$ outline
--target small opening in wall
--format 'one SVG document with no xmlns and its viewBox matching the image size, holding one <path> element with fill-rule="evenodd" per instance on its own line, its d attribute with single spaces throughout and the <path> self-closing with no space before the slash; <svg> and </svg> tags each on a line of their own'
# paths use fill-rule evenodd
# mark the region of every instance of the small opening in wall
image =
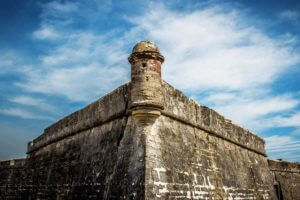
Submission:
<svg viewBox="0 0 300 200">
<path fill-rule="evenodd" d="M 142 63 L 142 66 L 145 67 L 148 65 L 146 63 Z"/>
<path fill-rule="evenodd" d="M 278 184 L 274 185 L 274 186 L 278 200 L 284 200 L 282 191 L 281 186 L 279 181 Z"/>
</svg>

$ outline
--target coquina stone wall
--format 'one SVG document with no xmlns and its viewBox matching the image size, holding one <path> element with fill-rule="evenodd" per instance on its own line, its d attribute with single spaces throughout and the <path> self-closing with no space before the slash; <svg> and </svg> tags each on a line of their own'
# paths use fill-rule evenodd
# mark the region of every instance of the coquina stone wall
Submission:
<svg viewBox="0 0 300 200">
<path fill-rule="evenodd" d="M 101 99 L 70 115 L 47 128 L 41 136 L 29 143 L 28 148 L 28 158 L 26 159 L 1 162 L 0 171 L 0 199 L 117 199 L 143 199 L 144 193 L 144 154 L 145 144 L 141 136 L 142 131 L 136 131 L 136 127 L 131 118 L 127 113 L 128 95 L 128 85 L 124 85 Z"/>
<path fill-rule="evenodd" d="M 147 136 L 146 147 L 146 194 L 147 199 L 276 199 L 274 192 L 272 177 L 268 167 L 268 164 L 264 149 L 264 141 L 260 138 L 248 131 L 232 123 L 214 111 L 206 107 L 201 106 L 186 97 L 180 92 L 164 82 L 165 110 L 162 112 L 162 116 L 149 128 Z"/>
<path fill-rule="evenodd" d="M 296 200 L 300 199 L 300 164 L 298 163 L 293 163 L 289 162 L 281 161 L 268 160 L 271 173 L 273 174 L 275 189 L 276 187 L 276 193 L 280 200 Z"/>
<path fill-rule="evenodd" d="M 220 199 L 231 198 L 250 199 L 254 197 L 266 199 L 270 198 L 272 194 L 270 187 L 273 187 L 264 150 L 264 142 L 260 138 L 245 130 L 233 124 L 214 111 L 205 107 L 200 106 L 166 83 L 163 87 L 165 109 L 153 125 L 145 125 L 137 123 L 133 120 L 127 107 L 130 94 L 129 84 L 122 86 L 106 96 L 82 109 L 64 118 L 46 129 L 42 135 L 28 144 L 28 158 L 17 161 L 1 162 L 1 199 L 171 199 L 175 198 L 190 199 L 203 199 L 207 198 Z"/>
<path fill-rule="evenodd" d="M 300 170 L 291 169 L 289 164 L 287 168 L 267 160 L 264 149 L 264 141 L 249 131 L 234 124 L 209 108 L 200 105 L 184 96 L 181 92 L 163 82 L 164 108 L 160 117 L 151 125 L 143 125 L 135 122 L 127 108 L 130 93 L 129 84 L 122 86 L 99 100 L 57 122 L 45 130 L 44 134 L 28 144 L 28 158 L 0 162 L 0 199 L 176 199 L 276 199 L 274 187 L 280 181 L 283 195 L 288 196 L 295 195 L 288 199 L 297 199 L 300 178 L 289 172 Z M 292 179 L 294 185 L 289 184 Z M 284 171 L 275 171 L 279 169 Z"/>
<path fill-rule="evenodd" d="M 16 159 L 4 161 L 0 161 L 0 199 L 23 199 L 27 196 L 26 185 L 27 171 L 25 165 L 26 165 L 26 161 L 25 157 L 20 159 Z"/>
</svg>

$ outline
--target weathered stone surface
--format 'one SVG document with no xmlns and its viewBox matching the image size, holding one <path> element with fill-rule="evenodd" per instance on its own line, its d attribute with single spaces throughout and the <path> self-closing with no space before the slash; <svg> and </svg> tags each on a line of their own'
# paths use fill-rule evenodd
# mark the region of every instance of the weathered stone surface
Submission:
<svg viewBox="0 0 300 200">
<path fill-rule="evenodd" d="M 198 129 L 165 116 L 162 116 L 156 121 L 151 130 L 147 135 L 146 152 L 146 199 L 234 199 L 275 199 L 273 188 L 273 184 L 266 157 L 210 134 L 202 130 Z"/>
<path fill-rule="evenodd" d="M 55 123 L 49 127 L 45 129 L 44 133 L 40 136 L 32 141 L 28 143 L 28 153 L 35 150 L 47 145 L 48 144 L 55 142 L 76 133 L 86 130 L 110 120 L 121 116 L 126 114 L 128 102 L 128 95 L 130 94 L 128 91 L 128 84 L 121 86 L 114 91 L 98 100 L 90 104 L 84 108 L 71 114 Z"/>
<path fill-rule="evenodd" d="M 79 133 L 53 143 L 31 153 L 26 162 L 26 168 L 10 168 L 1 168 L 1 191 L 2 199 L 43 199 L 143 199 L 144 193 L 144 146 L 143 131 L 137 131 L 134 123 L 130 117 L 125 116 L 123 117 Z"/>
<path fill-rule="evenodd" d="M 163 86 L 164 102 L 164 108 L 163 114 L 172 118 L 180 120 L 183 122 L 199 128 L 204 130 L 216 136 L 241 146 L 255 152 L 260 154 L 265 155 L 264 140 L 247 130 L 239 126 L 232 123 L 231 120 L 226 119 L 215 111 L 204 106 L 200 106 L 199 104 L 188 98 L 181 92 L 172 87 L 168 83 L 164 82 Z"/>
<path fill-rule="evenodd" d="M 0 199 L 25 199 L 26 193 L 26 177 L 27 177 L 25 165 L 26 165 L 26 159 L 14 159 L 12 160 L 4 161 L 0 161 Z"/>
<path fill-rule="evenodd" d="M 277 195 L 280 199 L 289 200 L 296 200 L 300 199 L 300 164 L 298 163 L 293 163 L 289 162 L 281 161 L 268 160 L 269 166 L 274 178 L 274 183 L 276 190 Z"/>
<path fill-rule="evenodd" d="M 29 144 L 28 153 L 28 157 L 20 169 L 1 162 L 0 174 L 1 176 L 1 189 L 2 199 L 18 198 L 23 199 L 134 199 L 143 197 L 144 185 L 144 146 L 142 132 L 136 133 L 135 123 L 133 123 L 131 117 L 126 114 L 129 94 L 127 90 L 129 86 L 125 85 L 81 110 L 70 115 L 51 126 L 45 130 L 44 134 Z M 17 175 L 22 171 L 22 176 Z"/>
<path fill-rule="evenodd" d="M 131 65 L 131 80 L 130 89 L 131 93 L 129 106 L 131 111 L 134 118 L 141 123 L 153 123 L 156 118 L 160 116 L 160 111 L 163 110 L 163 95 L 162 90 L 161 69 L 161 65 L 165 58 L 161 55 L 157 46 L 152 43 L 148 41 L 141 41 L 133 47 L 132 53 L 128 59 Z"/>
</svg>

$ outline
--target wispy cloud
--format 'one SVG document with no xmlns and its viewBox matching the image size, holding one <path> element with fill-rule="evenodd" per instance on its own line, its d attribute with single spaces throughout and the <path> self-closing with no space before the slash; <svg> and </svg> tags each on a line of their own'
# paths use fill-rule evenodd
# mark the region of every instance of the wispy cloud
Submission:
<svg viewBox="0 0 300 200">
<path fill-rule="evenodd" d="M 35 97 L 35 98 L 29 96 L 25 96 L 23 95 L 21 96 L 17 96 L 11 99 L 10 100 L 10 101 L 15 103 L 20 104 L 27 106 L 31 106 L 36 107 L 42 110 L 50 111 L 51 112 L 55 112 L 56 110 L 57 109 L 53 106 L 47 103 L 46 101 Z"/>
<path fill-rule="evenodd" d="M 167 58 L 163 68 L 165 79 L 177 87 L 189 92 L 199 101 L 214 107 L 218 111 L 245 126 L 250 127 L 255 130 L 261 130 L 267 127 L 262 119 L 268 116 L 290 111 L 300 103 L 291 94 L 272 95 L 271 85 L 282 73 L 300 63 L 300 52 L 296 50 L 294 36 L 286 35 L 272 38 L 261 29 L 249 21 L 246 16 L 237 10 L 220 7 L 210 7 L 187 13 L 172 11 L 161 5 L 155 5 L 143 16 L 130 18 L 131 22 L 136 25 L 136 29 L 143 31 L 146 36 L 160 44 L 162 51 Z M 196 96 L 202 93 L 208 94 L 205 98 Z"/>
<path fill-rule="evenodd" d="M 39 66 L 28 66 L 24 67 L 25 82 L 23 81 L 16 84 L 18 86 L 29 92 L 35 92 L 66 97 L 72 101 L 79 101 L 88 102 L 108 92 L 119 85 L 129 80 L 129 65 L 125 63 L 128 55 L 125 50 L 125 42 L 115 37 L 113 31 L 106 34 L 97 34 L 93 29 L 76 27 L 75 23 L 86 16 L 77 9 L 92 9 L 83 4 L 66 2 L 67 3 L 52 2 L 43 6 L 44 11 L 42 15 L 41 27 L 33 33 L 33 37 L 37 39 L 43 39 L 44 41 L 55 42 L 52 49 L 39 57 L 40 61 Z M 87 19 L 92 15 L 98 15 L 97 18 L 101 17 L 102 13 L 97 13 L 97 10 L 85 10 L 84 13 L 88 12 Z"/>
<path fill-rule="evenodd" d="M 300 128 L 300 112 L 295 111 L 291 113 L 279 116 L 276 116 L 270 119 L 267 119 L 265 120 L 266 126 L 271 127 L 296 127 Z"/>
<path fill-rule="evenodd" d="M 284 125 L 282 119 L 286 119 L 286 121 L 290 121 L 285 117 L 281 117 L 282 113 L 283 112 L 287 113 L 294 110 L 300 103 L 296 98 L 290 95 L 286 95 L 270 96 L 262 91 L 257 91 L 257 93 L 253 93 L 247 94 L 247 92 L 217 93 L 213 93 L 204 98 L 202 101 L 213 106 L 217 110 L 222 113 L 227 117 L 254 130 L 260 131 L 267 128 L 274 127 L 283 127 Z"/>
<path fill-rule="evenodd" d="M 58 28 L 62 26 L 63 27 L 69 25 L 70 25 L 75 22 L 73 18 L 69 16 L 75 15 L 79 16 L 81 12 L 82 14 L 86 13 L 79 10 L 79 4 L 75 2 L 71 2 L 67 1 L 65 2 L 53 1 L 48 3 L 42 4 L 43 13 L 42 11 L 41 16 L 42 20 L 41 22 L 42 26 L 48 25 L 52 25 L 57 27 Z"/>
<path fill-rule="evenodd" d="M 157 42 L 166 58 L 163 70 L 163 78 L 177 87 L 194 94 L 205 93 L 210 94 L 205 98 L 198 98 L 199 102 L 204 102 L 215 107 L 219 111 L 245 125 L 251 127 L 263 116 L 278 112 L 288 111 L 298 105 L 298 101 L 284 94 L 275 96 L 270 93 L 270 84 L 283 72 L 295 65 L 300 63 L 300 53 L 294 49 L 292 36 L 273 38 L 269 37 L 264 31 L 249 22 L 244 15 L 237 10 L 220 7 L 208 7 L 190 12 L 180 12 L 169 9 L 161 4 L 150 4 L 146 12 L 140 16 L 123 18 L 134 25 L 130 30 L 116 37 L 116 32 L 112 30 L 104 34 L 98 34 L 88 29 L 76 29 L 69 24 L 77 15 L 78 7 L 87 8 L 78 3 L 60 3 L 56 2 L 44 5 L 42 27 L 33 34 L 41 33 L 39 37 L 50 41 L 54 38 L 45 27 L 50 25 L 56 35 L 60 35 L 65 38 L 51 50 L 40 58 L 41 64 L 39 68 L 33 66 L 27 68 L 25 75 L 27 81 L 18 83 L 19 86 L 28 91 L 64 96 L 74 101 L 87 101 L 107 92 L 123 82 L 128 81 L 129 77 L 129 67 L 126 61 L 128 53 L 128 40 L 148 38 Z M 65 19 L 69 23 L 62 23 Z M 57 20 L 58 15 L 62 20 Z M 244 113 L 242 118 L 240 113 Z M 248 121 L 253 121 L 252 125 Z"/>
<path fill-rule="evenodd" d="M 15 67 L 17 64 L 18 60 L 18 56 L 14 53 L 12 51 L 6 50 L 4 51 L 0 51 L 0 75 L 3 74 L 10 72 L 12 72 L 16 70 Z"/>
<path fill-rule="evenodd" d="M 61 36 L 50 26 L 43 26 L 43 27 L 33 33 L 33 37 L 37 39 L 43 40 L 47 39 L 48 40 L 54 40 L 59 38 Z"/>
<path fill-rule="evenodd" d="M 287 159 L 292 161 L 296 161 L 299 160 L 300 156 L 295 154 L 300 151 L 300 140 L 296 140 L 290 136 L 286 136 L 274 135 L 272 136 L 263 138 L 266 140 L 266 148 L 269 154 L 271 159 L 278 159 L 282 158 Z"/>
<path fill-rule="evenodd" d="M 164 68 L 165 74 L 165 78 L 180 88 L 194 91 L 214 89 L 239 90 L 257 87 L 272 82 L 280 73 L 288 68 L 300 62 L 300 57 L 299 52 L 294 52 L 294 47 L 285 45 L 285 39 L 277 38 L 275 39 L 271 38 L 261 30 L 252 25 L 247 23 L 247 19 L 236 10 L 228 11 L 218 7 L 208 8 L 188 13 L 173 12 L 162 6 L 156 6 L 142 17 L 136 17 L 131 20 L 136 26 L 145 31 L 148 37 L 158 42 L 166 56 L 166 63 Z"/>
<path fill-rule="evenodd" d="M 98 64 L 93 64 L 95 65 L 79 66 L 70 69 L 66 68 L 57 69 L 53 69 L 45 73 L 44 71 L 38 70 L 36 71 L 34 70 L 27 74 L 28 82 L 24 83 L 18 83 L 18 85 L 28 91 L 51 94 L 51 95 L 62 96 L 66 97 L 73 101 L 86 101 L 94 99 L 110 91 L 112 88 L 117 87 L 120 82 L 124 82 L 127 80 L 126 71 L 121 67 L 115 67 L 111 68 Z"/>
<path fill-rule="evenodd" d="M 17 108 L 10 108 L 6 109 L 0 109 L 0 113 L 8 115 L 13 116 L 19 117 L 25 119 L 33 119 L 48 120 L 53 121 L 53 118 L 48 116 L 45 116 L 33 113 L 32 112 Z"/>
<path fill-rule="evenodd" d="M 42 14 L 50 15 L 51 17 L 60 16 L 65 13 L 69 13 L 71 12 L 78 11 L 78 5 L 76 3 L 70 2 L 61 3 L 57 1 L 52 1 L 54 2 L 50 2 L 44 5 L 45 10 L 47 11 Z"/>
<path fill-rule="evenodd" d="M 280 19 L 289 21 L 297 23 L 299 23 L 300 16 L 299 12 L 292 10 L 284 10 L 286 11 L 282 11 L 279 15 Z"/>
<path fill-rule="evenodd" d="M 1 69 L 5 67 L 6 66 L 11 66 L 13 63 L 12 56 L 9 54 L 2 55 L 4 54 L 1 55 L 0 65 Z"/>
</svg>

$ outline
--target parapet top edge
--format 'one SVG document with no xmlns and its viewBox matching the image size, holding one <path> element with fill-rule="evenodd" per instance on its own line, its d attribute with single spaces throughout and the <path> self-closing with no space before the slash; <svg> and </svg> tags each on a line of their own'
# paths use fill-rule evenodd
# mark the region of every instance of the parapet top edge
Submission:
<svg viewBox="0 0 300 200">
<path fill-rule="evenodd" d="M 20 166 L 24 166 L 25 164 L 26 159 L 28 158 L 24 157 L 21 157 L 23 158 L 16 158 L 5 160 L 0 160 L 0 168 L 3 167 L 9 167 Z"/>
<path fill-rule="evenodd" d="M 177 89 L 170 84 L 164 80 L 163 79 L 163 84 L 169 85 L 167 86 L 170 87 L 177 92 L 182 96 L 190 101 L 194 104 L 199 108 L 203 108 L 205 107 L 215 112 L 219 115 L 223 117 L 223 118 L 234 126 L 238 127 L 244 130 L 246 134 L 249 134 L 259 140 L 264 144 L 265 144 L 265 140 L 261 137 L 259 136 L 255 133 L 246 128 L 239 124 L 227 118 L 218 112 L 213 109 L 210 108 L 210 107 L 203 105 L 202 105 L 198 102 L 191 98 L 187 96 L 181 91 Z M 188 120 L 187 118 L 186 120 Z"/>
<path fill-rule="evenodd" d="M 106 94 L 99 98 L 100 99 L 95 100 L 84 107 L 80 109 L 69 114 L 55 122 L 46 128 L 44 129 L 43 133 L 34 139 L 28 142 L 28 145 L 30 145 L 34 143 L 38 142 L 44 139 L 44 136 L 45 138 L 47 134 L 51 134 L 53 131 L 49 131 L 52 129 L 50 128 L 55 128 L 55 126 L 61 123 L 69 117 L 70 117 L 75 114 L 78 113 L 82 112 L 90 106 L 97 103 L 101 101 L 108 96 L 109 96 L 120 90 L 129 86 L 130 82 L 128 82 L 126 83 L 121 85 L 112 91 Z M 62 129 L 58 129 L 54 131 L 57 131 L 61 130 Z"/>
</svg>

